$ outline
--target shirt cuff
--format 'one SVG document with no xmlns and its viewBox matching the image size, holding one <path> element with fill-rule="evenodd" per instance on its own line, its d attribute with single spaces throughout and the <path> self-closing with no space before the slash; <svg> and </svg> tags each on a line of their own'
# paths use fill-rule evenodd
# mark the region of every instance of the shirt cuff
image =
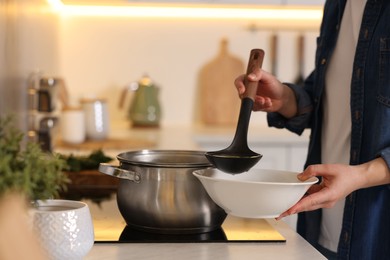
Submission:
<svg viewBox="0 0 390 260">
<path fill-rule="evenodd" d="M 268 125 L 271 127 L 281 128 L 285 128 L 299 135 L 301 135 L 305 129 L 309 126 L 309 122 L 311 117 L 311 115 L 313 108 L 311 100 L 309 96 L 305 90 L 300 86 L 287 83 L 283 83 L 291 88 L 295 95 L 297 102 L 298 113 L 295 117 L 287 119 L 278 113 L 268 113 L 267 116 Z"/>
</svg>

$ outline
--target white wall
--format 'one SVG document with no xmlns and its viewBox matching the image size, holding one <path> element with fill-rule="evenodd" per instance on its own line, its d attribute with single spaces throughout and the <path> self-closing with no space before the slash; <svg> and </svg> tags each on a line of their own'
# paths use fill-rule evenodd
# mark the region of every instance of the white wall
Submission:
<svg viewBox="0 0 390 260">
<path fill-rule="evenodd" d="M 252 31 L 247 29 L 250 21 L 236 20 L 169 19 L 94 17 L 69 16 L 62 17 L 61 28 L 60 67 L 63 76 L 66 80 L 72 96 L 76 98 L 91 94 L 108 98 L 110 110 L 111 121 L 125 120 L 126 111 L 119 110 L 117 106 L 120 94 L 125 84 L 138 79 L 146 72 L 161 86 L 161 94 L 160 98 L 163 110 L 162 124 L 193 124 L 196 106 L 197 74 L 201 67 L 217 54 L 220 40 L 223 36 L 229 39 L 230 52 L 243 59 L 246 64 L 250 49 L 255 48 L 262 48 L 267 52 L 269 48 L 269 38 L 274 32 L 270 29 L 259 29 Z M 296 60 L 296 38 L 299 31 L 283 29 L 277 32 L 280 36 L 278 64 L 278 74 L 282 81 L 290 81 L 294 79 L 297 73 Z M 313 68 L 316 30 L 305 31 L 307 43 L 306 50 L 306 74 Z M 265 124 L 264 114 L 256 113 L 251 122 L 255 124 Z M 270 69 L 269 59 L 267 55 L 264 64 L 265 69 Z"/>
</svg>

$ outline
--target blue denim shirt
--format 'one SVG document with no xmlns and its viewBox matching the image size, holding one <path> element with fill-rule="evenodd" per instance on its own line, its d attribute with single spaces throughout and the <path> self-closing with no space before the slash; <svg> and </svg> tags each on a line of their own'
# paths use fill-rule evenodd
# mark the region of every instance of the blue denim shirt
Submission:
<svg viewBox="0 0 390 260">
<path fill-rule="evenodd" d="M 390 1 L 384 0 L 368 0 L 364 12 L 353 67 L 350 104 L 352 125 L 351 136 L 350 165 L 355 165 L 367 162 L 381 156 L 390 168 Z M 268 113 L 268 125 L 280 128 L 286 128 L 300 135 L 306 127 L 311 129 L 307 160 L 305 166 L 321 163 L 322 98 L 325 82 L 325 73 L 336 43 L 341 20 L 346 0 L 329 0 L 325 3 L 323 19 L 319 36 L 317 42 L 315 69 L 307 79 L 303 87 L 294 85 L 289 85 L 294 91 L 298 101 L 299 115 L 289 120 L 276 113 Z M 390 185 L 383 185 L 355 191 L 346 198 L 343 222 L 338 249 L 338 258 L 343 259 L 389 259 L 390 255 Z M 298 232 L 314 245 L 317 243 L 321 217 L 321 210 L 299 213 Z"/>
</svg>

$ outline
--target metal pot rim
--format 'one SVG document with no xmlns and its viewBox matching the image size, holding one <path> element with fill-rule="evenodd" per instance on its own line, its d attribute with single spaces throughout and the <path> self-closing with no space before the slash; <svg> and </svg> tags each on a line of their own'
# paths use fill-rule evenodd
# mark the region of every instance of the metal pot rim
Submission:
<svg viewBox="0 0 390 260">
<path fill-rule="evenodd" d="M 210 167 L 214 167 L 208 160 L 205 156 L 205 151 L 185 150 L 139 150 L 137 151 L 130 151 L 118 154 L 117 158 L 122 165 L 122 163 L 137 166 L 159 167 L 163 168 L 189 168 Z"/>
</svg>

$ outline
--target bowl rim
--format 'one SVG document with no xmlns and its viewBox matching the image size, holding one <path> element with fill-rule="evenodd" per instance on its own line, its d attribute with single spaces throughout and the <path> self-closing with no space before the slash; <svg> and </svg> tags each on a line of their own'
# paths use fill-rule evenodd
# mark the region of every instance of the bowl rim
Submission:
<svg viewBox="0 0 390 260">
<path fill-rule="evenodd" d="M 200 179 L 204 179 L 216 182 L 220 181 L 233 183 L 252 184 L 274 185 L 293 186 L 303 186 L 312 185 L 318 182 L 319 178 L 314 176 L 305 181 L 299 181 L 297 178 L 297 182 L 275 182 L 253 181 L 244 180 L 232 179 L 218 179 L 207 176 L 202 175 L 201 172 L 207 170 L 211 170 L 209 169 L 199 169 L 192 172 L 192 174 L 196 177 Z M 259 170 L 279 172 L 284 172 L 295 173 L 295 172 L 284 170 L 261 169 L 257 169 Z M 224 174 L 228 174 L 230 173 L 226 173 Z"/>
<path fill-rule="evenodd" d="M 75 211 L 80 211 L 89 208 L 87 203 L 80 201 L 71 200 L 63 199 L 49 199 L 45 200 L 38 200 L 33 202 L 33 206 L 32 209 L 36 212 L 42 214 L 60 214 L 64 212 Z M 53 211 L 49 210 L 51 211 L 44 210 L 44 208 L 48 208 L 51 207 L 61 207 L 62 209 Z"/>
</svg>

